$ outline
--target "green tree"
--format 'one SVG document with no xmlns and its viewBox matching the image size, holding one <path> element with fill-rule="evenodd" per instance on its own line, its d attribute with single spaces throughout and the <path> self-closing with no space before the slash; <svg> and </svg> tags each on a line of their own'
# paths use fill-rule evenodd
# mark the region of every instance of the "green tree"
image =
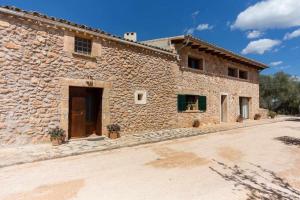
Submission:
<svg viewBox="0 0 300 200">
<path fill-rule="evenodd" d="M 260 75 L 260 99 L 261 107 L 283 114 L 299 114 L 300 102 L 300 83 L 298 79 L 287 74 L 283 72 L 279 72 L 273 75 Z"/>
</svg>

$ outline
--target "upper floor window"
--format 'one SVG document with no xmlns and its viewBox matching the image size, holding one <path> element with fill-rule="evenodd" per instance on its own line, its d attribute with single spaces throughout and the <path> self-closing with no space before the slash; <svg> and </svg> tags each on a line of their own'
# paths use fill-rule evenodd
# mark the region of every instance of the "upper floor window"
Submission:
<svg viewBox="0 0 300 200">
<path fill-rule="evenodd" d="M 203 67 L 204 63 L 203 59 L 194 58 L 190 57 L 188 57 L 188 67 L 194 69 L 203 70 Z"/>
<path fill-rule="evenodd" d="M 92 41 L 88 39 L 77 37 L 75 37 L 75 52 L 88 55 L 91 55 L 92 49 Z"/>
<path fill-rule="evenodd" d="M 239 78 L 244 79 L 248 80 L 246 79 L 248 79 L 248 72 L 247 71 L 239 70 Z"/>
<path fill-rule="evenodd" d="M 234 77 L 238 77 L 238 69 L 236 68 L 230 68 L 229 66 L 228 71 L 228 76 Z"/>
</svg>

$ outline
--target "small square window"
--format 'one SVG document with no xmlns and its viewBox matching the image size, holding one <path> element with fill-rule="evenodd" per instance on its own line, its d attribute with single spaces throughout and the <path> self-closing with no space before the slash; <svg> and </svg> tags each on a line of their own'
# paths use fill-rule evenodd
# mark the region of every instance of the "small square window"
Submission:
<svg viewBox="0 0 300 200">
<path fill-rule="evenodd" d="M 188 57 L 188 67 L 194 69 L 203 70 L 203 67 L 204 63 L 203 59 L 194 58 L 190 57 Z"/>
<path fill-rule="evenodd" d="M 146 104 L 147 102 L 147 93 L 148 92 L 144 91 L 138 90 L 140 91 L 135 91 L 134 97 L 135 99 L 135 104 Z"/>
<path fill-rule="evenodd" d="M 91 40 L 78 37 L 75 37 L 75 47 L 74 51 L 78 53 L 89 55 L 91 55 L 92 47 L 91 49 L 92 43 L 92 41 Z"/>
<path fill-rule="evenodd" d="M 141 101 L 143 98 L 143 94 L 139 93 L 141 94 L 138 94 L 138 101 Z"/>
</svg>

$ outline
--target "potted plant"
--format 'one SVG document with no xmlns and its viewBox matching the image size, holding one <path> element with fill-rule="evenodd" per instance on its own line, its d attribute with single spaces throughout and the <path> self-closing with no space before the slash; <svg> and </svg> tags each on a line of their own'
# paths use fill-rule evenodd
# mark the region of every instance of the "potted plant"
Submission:
<svg viewBox="0 0 300 200">
<path fill-rule="evenodd" d="M 260 120 L 261 118 L 261 114 L 255 114 L 254 119 L 255 120 Z"/>
<path fill-rule="evenodd" d="M 57 146 L 62 144 L 64 142 L 65 138 L 65 131 L 62 129 L 58 127 L 52 129 L 50 129 L 48 133 L 50 135 L 50 139 L 52 143 L 53 146 Z"/>
<path fill-rule="evenodd" d="M 200 122 L 199 119 L 195 119 L 193 122 L 193 126 L 194 128 L 198 128 L 200 126 Z"/>
<path fill-rule="evenodd" d="M 237 119 L 237 122 L 242 123 L 244 119 L 240 114 Z"/>
<path fill-rule="evenodd" d="M 277 115 L 277 113 L 273 111 L 269 111 L 268 115 L 270 115 L 268 116 L 272 118 L 270 119 L 274 119 Z"/>
<path fill-rule="evenodd" d="M 120 130 L 120 126 L 116 124 L 111 124 L 107 126 L 108 133 L 108 137 L 112 139 L 116 139 L 120 137 L 120 133 L 119 135 Z"/>
</svg>

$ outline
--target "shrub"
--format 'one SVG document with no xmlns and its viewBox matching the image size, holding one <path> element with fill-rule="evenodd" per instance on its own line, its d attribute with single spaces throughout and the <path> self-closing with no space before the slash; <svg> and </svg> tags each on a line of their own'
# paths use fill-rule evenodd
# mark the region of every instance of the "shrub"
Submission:
<svg viewBox="0 0 300 200">
<path fill-rule="evenodd" d="M 200 121 L 197 119 L 196 118 L 193 122 L 193 127 L 198 128 L 200 125 Z"/>
<path fill-rule="evenodd" d="M 268 116 L 269 114 L 269 118 L 270 116 L 273 120 L 277 115 L 277 113 L 273 111 L 269 111 Z"/>
<path fill-rule="evenodd" d="M 63 138 L 65 135 L 65 131 L 62 129 L 58 127 L 54 128 L 53 128 L 48 131 L 48 135 L 49 134 L 51 138 Z"/>
<path fill-rule="evenodd" d="M 242 123 L 244 119 L 240 114 L 237 118 L 237 122 Z"/>
<path fill-rule="evenodd" d="M 107 125 L 107 130 L 110 132 L 120 132 L 121 129 L 119 125 L 117 124 L 109 124 L 111 125 Z"/>
<path fill-rule="evenodd" d="M 260 120 L 261 118 L 261 114 L 255 114 L 254 119 L 255 120 Z"/>
</svg>

